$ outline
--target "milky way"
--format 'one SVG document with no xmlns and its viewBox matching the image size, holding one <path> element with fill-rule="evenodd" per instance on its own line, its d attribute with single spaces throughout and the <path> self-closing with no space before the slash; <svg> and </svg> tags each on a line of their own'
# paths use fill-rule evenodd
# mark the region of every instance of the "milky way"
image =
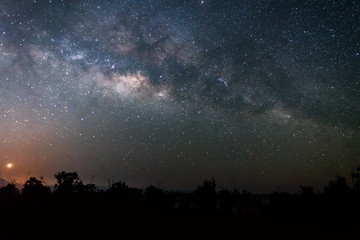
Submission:
<svg viewBox="0 0 360 240">
<path fill-rule="evenodd" d="M 1 177 L 23 181 L 29 176 L 43 176 L 50 185 L 54 181 L 53 174 L 59 171 L 78 171 L 84 182 L 93 179 L 98 185 L 105 185 L 108 180 L 116 181 L 121 180 L 132 186 L 153 185 L 169 189 L 190 189 L 213 176 L 220 187 L 247 189 L 254 191 L 296 190 L 299 184 L 321 187 L 337 175 L 348 176 L 360 162 L 360 4 L 356 1 L 189 1 L 114 1 L 9 0 L 0 2 L 0 138 Z M 15 164 L 11 170 L 5 168 L 8 162 Z"/>
</svg>

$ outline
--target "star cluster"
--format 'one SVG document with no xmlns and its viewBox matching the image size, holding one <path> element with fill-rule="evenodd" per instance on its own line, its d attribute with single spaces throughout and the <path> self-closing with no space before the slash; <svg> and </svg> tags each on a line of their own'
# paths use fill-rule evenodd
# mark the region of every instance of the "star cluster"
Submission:
<svg viewBox="0 0 360 240">
<path fill-rule="evenodd" d="M 204 179 L 214 177 L 221 186 L 243 188 L 258 191 L 271 191 L 277 186 L 284 190 L 295 189 L 300 183 L 320 187 L 336 174 L 348 175 L 359 164 L 360 98 L 360 36 L 359 32 L 360 8 L 358 1 L 217 1 L 213 0 L 195 1 L 110 1 L 84 0 L 76 1 L 54 0 L 22 0 L 17 2 L 5 1 L 0 2 L 0 134 L 0 158 L 4 166 L 9 161 L 17 163 L 11 174 L 2 169 L 1 176 L 8 178 L 24 179 L 28 173 L 43 175 L 51 182 L 53 173 L 62 170 L 78 170 L 85 180 L 94 177 L 97 184 L 105 184 L 108 179 L 127 181 L 130 185 L 143 186 L 151 184 L 167 188 L 185 189 L 193 187 Z"/>
</svg>

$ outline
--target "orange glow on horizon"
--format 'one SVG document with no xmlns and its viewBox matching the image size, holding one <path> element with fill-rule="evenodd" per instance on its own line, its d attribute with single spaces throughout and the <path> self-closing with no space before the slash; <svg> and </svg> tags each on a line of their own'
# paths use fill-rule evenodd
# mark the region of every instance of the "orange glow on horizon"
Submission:
<svg viewBox="0 0 360 240">
<path fill-rule="evenodd" d="M 10 169 L 13 167 L 13 164 L 11 163 L 9 163 L 5 166 Z"/>
</svg>

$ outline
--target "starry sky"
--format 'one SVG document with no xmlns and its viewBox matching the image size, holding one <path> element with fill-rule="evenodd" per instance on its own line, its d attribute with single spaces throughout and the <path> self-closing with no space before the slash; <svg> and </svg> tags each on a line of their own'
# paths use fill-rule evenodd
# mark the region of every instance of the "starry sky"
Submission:
<svg viewBox="0 0 360 240">
<path fill-rule="evenodd" d="M 247 0 L 188 0 L 182 1 L 152 0 L 143 1 L 79 0 L 3 0 L 0 4 L 0 177 L 21 182 L 30 176 L 44 176 L 47 183 L 55 183 L 53 174 L 60 171 L 77 171 L 85 182 L 90 181 L 105 186 L 108 180 L 126 182 L 129 186 L 144 187 L 151 184 L 166 189 L 193 189 L 205 179 L 214 178 L 220 187 L 245 189 L 255 192 L 269 192 L 274 190 L 297 191 L 299 184 L 321 188 L 337 175 L 347 176 L 360 164 L 360 5 L 359 1 Z M 10 162 L 14 165 L 10 170 L 5 167 Z"/>
</svg>

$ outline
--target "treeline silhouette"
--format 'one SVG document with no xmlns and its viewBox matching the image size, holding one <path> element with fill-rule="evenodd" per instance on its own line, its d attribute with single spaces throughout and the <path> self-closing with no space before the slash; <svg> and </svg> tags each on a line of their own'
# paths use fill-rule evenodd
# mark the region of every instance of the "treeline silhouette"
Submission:
<svg viewBox="0 0 360 240">
<path fill-rule="evenodd" d="M 144 189 L 133 188 L 120 181 L 114 183 L 107 189 L 97 189 L 94 184 L 84 184 L 76 172 L 62 172 L 55 174 L 57 182 L 52 192 L 42 178 L 30 177 L 20 190 L 14 183 L 0 188 L 0 239 L 15 239 L 23 237 L 30 239 L 82 239 L 95 237 L 101 239 L 119 239 L 129 235 L 133 237 L 148 236 L 155 236 L 159 238 L 169 238 L 218 237 L 224 239 L 236 237 L 283 237 L 288 239 L 336 237 L 342 239 L 346 236 L 360 237 L 360 171 L 352 174 L 353 184 L 349 186 L 345 178 L 339 176 L 328 183 L 323 192 L 315 192 L 311 186 L 300 186 L 298 194 L 292 194 L 276 191 L 270 194 L 253 194 L 247 191 L 218 189 L 214 180 L 206 180 L 192 192 L 165 191 L 155 186 L 149 186 Z"/>
</svg>

